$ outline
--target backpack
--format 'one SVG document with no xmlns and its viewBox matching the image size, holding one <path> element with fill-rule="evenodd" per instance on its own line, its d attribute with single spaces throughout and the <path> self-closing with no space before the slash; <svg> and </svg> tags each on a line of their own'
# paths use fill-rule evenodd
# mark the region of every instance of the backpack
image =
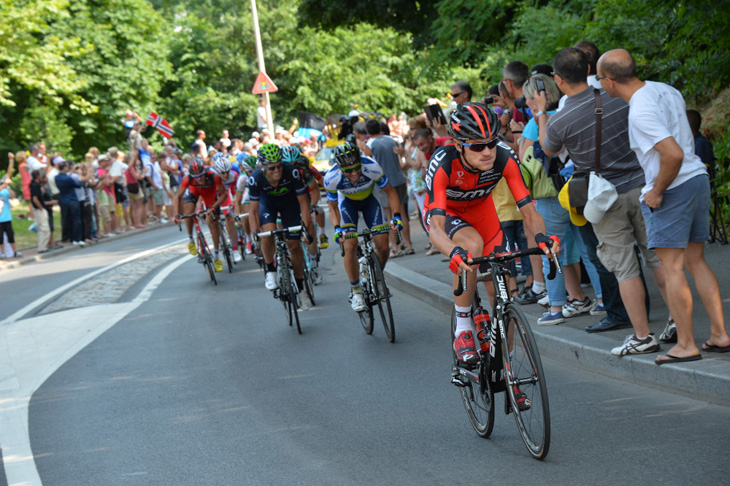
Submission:
<svg viewBox="0 0 730 486">
<path fill-rule="evenodd" d="M 540 199 L 550 197 L 557 197 L 565 182 L 563 178 L 560 174 L 563 164 L 558 157 L 551 157 L 549 163 L 548 172 L 545 171 L 545 161 L 547 157 L 537 141 L 526 150 L 524 158 L 519 165 L 521 170 L 524 181 L 533 199 Z"/>
</svg>

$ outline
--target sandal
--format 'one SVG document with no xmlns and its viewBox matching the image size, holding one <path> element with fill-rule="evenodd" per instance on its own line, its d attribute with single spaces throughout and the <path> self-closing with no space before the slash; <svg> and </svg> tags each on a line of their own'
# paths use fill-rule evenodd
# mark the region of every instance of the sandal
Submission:
<svg viewBox="0 0 730 486">
<path fill-rule="evenodd" d="M 415 254 L 415 250 L 411 247 L 406 249 L 404 254 L 407 255 L 411 255 Z"/>
<path fill-rule="evenodd" d="M 399 249 L 397 250 L 395 250 L 391 249 L 390 253 L 389 258 L 395 258 L 403 256 L 403 251 Z"/>
<path fill-rule="evenodd" d="M 429 256 L 437 254 L 441 253 L 439 251 L 439 250 L 434 247 L 432 247 L 426 252 L 426 256 Z"/>
</svg>

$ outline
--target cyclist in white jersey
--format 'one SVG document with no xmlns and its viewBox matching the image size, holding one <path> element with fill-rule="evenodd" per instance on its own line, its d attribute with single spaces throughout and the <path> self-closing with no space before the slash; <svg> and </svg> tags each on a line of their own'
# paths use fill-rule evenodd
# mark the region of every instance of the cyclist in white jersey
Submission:
<svg viewBox="0 0 730 486">
<path fill-rule="evenodd" d="M 379 164 L 372 158 L 361 155 L 358 147 L 347 142 L 335 147 L 334 154 L 336 164 L 325 174 L 324 183 L 327 194 L 330 220 L 335 230 L 334 239 L 337 244 L 343 239 L 345 252 L 344 265 L 352 288 L 350 299 L 352 309 L 358 312 L 366 310 L 366 306 L 359 278 L 356 238 L 344 239 L 345 234 L 357 231 L 358 213 L 362 213 L 366 228 L 382 225 L 384 221 L 384 211 L 372 193 L 375 183 L 386 193 L 391 207 L 399 207 L 398 194 L 392 187 Z M 388 239 L 387 230 L 374 233 L 373 240 L 381 267 L 384 269 L 388 258 Z M 396 212 L 390 223 L 393 227 L 402 227 L 401 215 Z"/>
</svg>

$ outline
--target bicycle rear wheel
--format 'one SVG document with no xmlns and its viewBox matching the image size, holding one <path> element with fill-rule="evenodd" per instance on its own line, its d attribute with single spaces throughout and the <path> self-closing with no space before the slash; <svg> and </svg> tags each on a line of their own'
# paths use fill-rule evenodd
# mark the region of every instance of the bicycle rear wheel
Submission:
<svg viewBox="0 0 730 486">
<path fill-rule="evenodd" d="M 306 246 L 302 245 L 302 248 L 304 253 L 303 276 L 305 290 L 311 301 L 312 306 L 316 305 L 314 294 L 314 271 L 311 267 L 311 265 L 307 251 Z"/>
<path fill-rule="evenodd" d="M 374 286 L 372 290 L 373 294 L 377 296 L 377 303 L 385 331 L 388 338 L 391 343 L 395 342 L 395 333 L 394 322 L 390 300 L 390 293 L 384 278 L 384 274 L 377 258 L 374 254 L 371 258 L 370 269 L 372 280 Z"/>
<path fill-rule="evenodd" d="M 238 229 L 238 243 L 239 251 L 241 255 L 242 259 L 242 261 L 245 261 L 246 257 L 247 237 L 245 237 L 242 231 Z"/>
<path fill-rule="evenodd" d="M 217 280 L 215 274 L 215 270 L 212 256 L 209 250 L 204 236 L 200 232 L 198 235 L 198 247 L 201 254 L 202 252 L 202 262 L 207 269 L 210 277 L 215 286 L 217 284 Z"/>
<path fill-rule="evenodd" d="M 509 302 L 505 307 L 504 318 L 508 339 L 502 343 L 503 355 L 507 393 L 516 423 L 524 443 L 533 457 L 540 460 L 544 459 L 549 451 L 550 439 L 550 418 L 547 388 L 541 361 L 535 340 L 528 322 L 520 308 Z M 524 394 L 529 403 L 520 402 L 519 392 Z"/>
<path fill-rule="evenodd" d="M 494 395 L 489 382 L 489 377 L 480 372 L 480 379 L 481 383 L 475 383 L 470 381 L 464 386 L 459 388 L 462 402 L 470 422 L 473 428 L 478 435 L 483 438 L 487 438 L 491 435 L 494 425 L 495 414 L 494 407 Z M 452 309 L 451 320 L 451 337 L 453 361 L 453 366 L 458 367 L 459 365 L 456 357 L 453 353 L 453 344 L 456 327 L 456 322 L 455 309 Z"/>
</svg>

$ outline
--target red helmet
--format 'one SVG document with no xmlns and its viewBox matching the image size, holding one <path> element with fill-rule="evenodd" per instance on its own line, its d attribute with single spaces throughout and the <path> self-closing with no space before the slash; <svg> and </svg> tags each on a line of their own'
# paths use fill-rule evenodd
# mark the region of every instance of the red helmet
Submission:
<svg viewBox="0 0 730 486">
<path fill-rule="evenodd" d="M 207 171 L 207 167 L 204 161 L 201 158 L 197 157 L 193 159 L 190 165 L 189 170 L 190 175 L 194 177 L 202 175 Z"/>
<path fill-rule="evenodd" d="M 501 127 L 500 119 L 492 109 L 483 104 L 467 102 L 456 107 L 450 114 L 449 133 L 453 139 L 461 141 L 490 139 L 497 135 Z"/>
</svg>

